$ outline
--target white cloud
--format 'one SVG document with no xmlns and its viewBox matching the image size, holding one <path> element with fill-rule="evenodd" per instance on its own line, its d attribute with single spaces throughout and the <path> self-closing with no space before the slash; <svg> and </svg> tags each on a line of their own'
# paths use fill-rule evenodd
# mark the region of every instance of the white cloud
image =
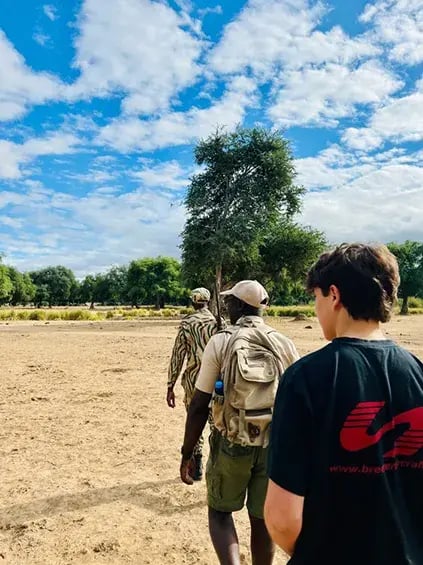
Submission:
<svg viewBox="0 0 423 565">
<path fill-rule="evenodd" d="M 106 183 L 115 179 L 117 174 L 103 170 L 94 168 L 86 173 L 75 173 L 66 175 L 69 179 L 78 181 L 79 182 L 99 184 Z"/>
<path fill-rule="evenodd" d="M 371 156 L 362 157 L 348 153 L 343 153 L 338 146 L 327 150 L 313 158 L 298 160 L 299 179 L 309 190 L 305 197 L 304 208 L 301 218 L 304 223 L 309 224 L 325 232 L 330 241 L 335 242 L 356 240 L 373 241 L 402 241 L 406 239 L 423 239 L 423 225 L 421 221 L 421 211 L 423 207 L 423 192 L 421 188 L 423 181 L 423 152 L 407 155 L 402 151 L 397 149 Z"/>
<path fill-rule="evenodd" d="M 375 104 L 386 98 L 402 86 L 400 81 L 375 61 L 367 61 L 356 68 L 350 69 L 346 66 L 331 64 L 321 68 L 307 68 L 296 71 L 289 71 L 282 74 L 282 85 L 275 104 L 269 109 L 269 114 L 273 121 L 280 125 L 288 126 L 299 124 L 316 124 L 337 125 L 337 119 L 349 116 L 354 113 L 354 106 L 358 104 Z"/>
<path fill-rule="evenodd" d="M 335 126 L 338 119 L 351 115 L 357 104 L 371 104 L 378 103 L 402 85 L 398 79 L 373 58 L 381 52 L 370 38 L 362 36 L 351 38 L 341 28 L 336 26 L 324 32 L 316 30 L 326 9 L 322 3 L 305 0 L 250 0 L 235 20 L 227 24 L 221 42 L 212 50 L 209 60 L 211 68 L 217 73 L 252 72 L 260 85 L 270 83 L 272 92 L 276 99 L 269 111 L 269 115 L 276 124 L 286 126 L 306 124 Z"/>
<path fill-rule="evenodd" d="M 399 143 L 409 141 L 419 141 L 423 139 L 423 79 L 417 83 L 416 91 L 404 97 L 391 99 L 383 106 L 377 109 L 371 117 L 367 127 L 355 128 L 348 128 L 343 135 L 343 141 L 352 148 L 364 150 L 371 150 L 380 146 L 383 142 L 387 140 Z"/>
<path fill-rule="evenodd" d="M 2 223 L 2 225 L 15 229 L 21 229 L 24 225 L 23 221 L 20 219 L 7 216 L 0 216 L 0 226 Z"/>
<path fill-rule="evenodd" d="M 84 0 L 79 18 L 79 33 L 75 40 L 76 55 L 74 66 L 81 71 L 81 77 L 67 90 L 67 95 L 71 98 L 98 96 L 107 96 L 113 93 L 126 94 L 122 105 L 124 113 L 133 114 L 143 113 L 148 114 L 167 107 L 171 98 L 194 81 L 199 71 L 197 61 L 200 56 L 203 45 L 203 41 L 181 28 L 186 23 L 183 17 L 163 3 L 146 0 Z"/>
<path fill-rule="evenodd" d="M 198 10 L 198 15 L 203 18 L 207 15 L 212 14 L 220 15 L 224 12 L 221 5 L 217 5 L 213 7 L 207 7 L 203 9 Z"/>
<path fill-rule="evenodd" d="M 6 234 L 2 235 L 2 245 L 8 262 L 16 265 L 21 269 L 33 269 L 52 264 L 64 264 L 73 269 L 78 276 L 107 269 L 112 265 L 127 263 L 136 257 L 178 254 L 177 244 L 184 220 L 184 209 L 176 203 L 172 204 L 168 197 L 141 188 L 121 195 L 96 190 L 82 197 L 48 190 L 42 190 L 30 187 L 24 198 L 13 203 L 13 218 L 15 222 L 30 220 L 31 229 L 37 230 L 38 236 L 29 237 L 19 232 L 10 236 Z M 13 200 L 12 192 L 9 200 Z"/>
<path fill-rule="evenodd" d="M 329 62 L 345 64 L 359 58 L 374 55 L 379 51 L 369 41 L 362 38 L 349 38 L 338 26 L 324 33 L 315 29 L 326 9 L 322 3 L 305 0 L 251 0 L 238 17 L 227 25 L 221 41 L 211 52 L 210 63 L 214 70 L 221 73 L 237 73 L 248 67 L 256 74 L 265 78 L 271 78 L 273 73 L 280 68 L 298 69 L 308 64 L 319 64 Z"/>
<path fill-rule="evenodd" d="M 0 121 L 10 120 L 20 118 L 27 110 L 31 104 L 41 104 L 49 100 L 60 98 L 62 85 L 58 79 L 47 73 L 37 73 L 31 70 L 25 63 L 24 59 L 14 48 L 7 38 L 3 31 L 0 28 Z"/>
<path fill-rule="evenodd" d="M 423 5 L 421 0 L 380 0 L 372 4 L 367 5 L 361 17 L 361 21 L 372 26 L 369 36 L 373 40 L 386 45 L 389 49 L 388 54 L 389 58 L 400 63 L 414 65 L 423 61 Z"/>
<path fill-rule="evenodd" d="M 132 118 L 119 118 L 103 128 L 99 137 L 99 142 L 110 146 L 120 151 L 141 150 L 150 150 L 163 147 L 174 146 L 191 143 L 200 137 L 208 136 L 219 124 L 232 128 L 243 121 L 247 107 L 254 105 L 257 101 L 256 96 L 256 86 L 253 80 L 243 77 L 237 77 L 232 82 L 228 90 L 219 101 L 213 103 L 210 107 L 201 109 L 194 107 L 185 112 L 170 112 L 155 120 L 140 120 Z"/>
<path fill-rule="evenodd" d="M 19 179 L 22 175 L 21 166 L 32 161 L 41 156 L 52 155 L 59 155 L 73 153 L 80 142 L 77 137 L 66 133 L 58 132 L 56 133 L 51 133 L 42 138 L 31 138 L 21 144 L 16 143 L 0 139 L 0 178 L 9 179 Z"/>
<path fill-rule="evenodd" d="M 43 7 L 43 11 L 47 18 L 48 18 L 52 21 L 54 21 L 58 18 L 57 11 L 56 7 L 55 6 L 50 4 L 51 5 L 44 5 Z"/>
<path fill-rule="evenodd" d="M 187 168 L 183 168 L 178 161 L 173 160 L 171 161 L 163 162 L 150 167 L 145 167 L 140 171 L 134 172 L 133 177 L 140 179 L 145 186 L 171 190 L 181 190 L 187 187 L 189 183 L 188 177 L 193 171 L 192 167 Z"/>
<path fill-rule="evenodd" d="M 33 38 L 35 42 L 44 47 L 48 44 L 50 40 L 50 36 L 40 31 L 38 31 L 33 34 Z"/>
</svg>

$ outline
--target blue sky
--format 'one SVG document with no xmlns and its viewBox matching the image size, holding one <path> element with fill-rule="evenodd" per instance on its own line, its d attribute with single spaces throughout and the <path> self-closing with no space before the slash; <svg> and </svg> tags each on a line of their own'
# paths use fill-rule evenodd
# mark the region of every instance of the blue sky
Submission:
<svg viewBox="0 0 423 565">
<path fill-rule="evenodd" d="M 27 2 L 23 11 L 21 2 L 3 0 L 0 21 L 0 245 L 6 262 L 24 270 L 55 264 L 70 266 L 80 276 L 144 256 L 179 255 L 179 237 L 184 221 L 183 199 L 189 176 L 196 172 L 191 151 L 197 139 L 209 135 L 217 126 L 260 125 L 281 128 L 292 143 L 299 178 L 307 191 L 298 221 L 325 231 L 331 242 L 350 240 L 379 241 L 423 240 L 423 78 L 423 8 L 421 0 L 332 1 L 296 0 L 205 1 L 173 0 L 80 0 L 76 2 Z"/>
</svg>

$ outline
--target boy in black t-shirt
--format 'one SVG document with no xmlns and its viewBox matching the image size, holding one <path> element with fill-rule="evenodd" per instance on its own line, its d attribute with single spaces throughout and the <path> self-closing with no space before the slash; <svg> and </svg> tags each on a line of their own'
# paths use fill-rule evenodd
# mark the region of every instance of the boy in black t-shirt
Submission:
<svg viewBox="0 0 423 565">
<path fill-rule="evenodd" d="M 423 364 L 416 358 L 384 336 L 378 324 L 389 320 L 399 284 L 398 264 L 385 246 L 343 245 L 320 257 L 308 275 L 308 288 L 315 294 L 316 312 L 325 337 L 332 342 L 322 349 L 303 358 L 287 370 L 280 385 L 273 415 L 269 468 L 270 479 L 265 508 L 266 525 L 275 542 L 291 555 L 290 565 L 423 565 Z"/>
</svg>

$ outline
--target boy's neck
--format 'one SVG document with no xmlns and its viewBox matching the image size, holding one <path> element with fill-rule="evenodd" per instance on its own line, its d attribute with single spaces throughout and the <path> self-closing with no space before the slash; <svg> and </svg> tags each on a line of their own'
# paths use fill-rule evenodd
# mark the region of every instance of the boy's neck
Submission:
<svg viewBox="0 0 423 565">
<path fill-rule="evenodd" d="M 358 320 L 354 319 L 346 313 L 346 315 L 339 317 L 336 327 L 336 337 L 346 337 L 370 340 L 386 340 L 386 338 L 382 331 L 379 321 L 371 320 L 367 321 L 362 319 Z"/>
</svg>

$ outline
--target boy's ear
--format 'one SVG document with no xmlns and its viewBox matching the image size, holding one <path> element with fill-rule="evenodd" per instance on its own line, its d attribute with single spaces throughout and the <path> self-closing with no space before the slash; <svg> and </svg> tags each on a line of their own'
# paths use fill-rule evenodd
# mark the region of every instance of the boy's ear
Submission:
<svg viewBox="0 0 423 565">
<path fill-rule="evenodd" d="M 329 289 L 329 295 L 331 298 L 334 307 L 338 307 L 342 305 L 341 301 L 341 297 L 339 289 L 334 285 L 331 285 Z"/>
</svg>

